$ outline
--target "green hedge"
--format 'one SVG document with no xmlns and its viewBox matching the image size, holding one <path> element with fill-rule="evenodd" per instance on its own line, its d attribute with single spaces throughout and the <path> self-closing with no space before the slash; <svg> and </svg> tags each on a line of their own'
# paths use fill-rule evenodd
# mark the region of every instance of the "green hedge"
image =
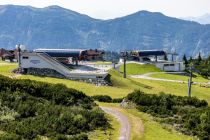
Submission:
<svg viewBox="0 0 210 140">
<path fill-rule="evenodd" d="M 100 102 L 114 103 L 118 103 L 122 102 L 123 98 L 119 98 L 113 99 L 109 96 L 107 95 L 95 95 L 91 97 L 93 98 L 91 99 L 93 99 Z"/>
<path fill-rule="evenodd" d="M 54 104 L 59 104 L 68 106 L 75 105 L 82 106 L 82 107 L 90 109 L 93 105 L 94 104 L 92 99 L 88 96 L 87 96 L 82 92 L 78 91 L 74 89 L 67 88 L 65 85 L 61 84 L 52 84 L 41 82 L 34 81 L 30 80 L 23 80 L 11 79 L 6 77 L 0 76 L 0 91 L 5 91 L 9 89 L 11 91 L 16 91 L 25 92 L 31 95 L 36 97 L 40 97 L 51 101 L 52 102 L 56 103 Z"/>
</svg>

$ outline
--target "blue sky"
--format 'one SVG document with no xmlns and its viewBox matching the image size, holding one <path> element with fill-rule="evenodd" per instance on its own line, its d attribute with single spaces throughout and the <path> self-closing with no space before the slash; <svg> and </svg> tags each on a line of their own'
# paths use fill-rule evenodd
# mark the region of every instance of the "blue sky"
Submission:
<svg viewBox="0 0 210 140">
<path fill-rule="evenodd" d="M 38 8 L 45 7 L 51 5 L 57 5 L 76 11 L 80 13 L 86 14 L 92 17 L 102 19 L 109 19 L 123 16 L 142 10 L 146 10 L 154 12 L 161 12 L 166 15 L 174 17 L 180 17 L 199 16 L 203 15 L 207 13 L 210 13 L 210 0 L 0 0 L 0 5 L 10 4 L 19 5 L 30 5 L 36 7 L 40 7 Z"/>
</svg>

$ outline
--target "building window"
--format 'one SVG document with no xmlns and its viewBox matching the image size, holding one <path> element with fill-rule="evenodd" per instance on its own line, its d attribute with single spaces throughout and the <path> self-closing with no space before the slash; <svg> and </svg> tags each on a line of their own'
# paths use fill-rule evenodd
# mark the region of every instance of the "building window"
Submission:
<svg viewBox="0 0 210 140">
<path fill-rule="evenodd" d="M 102 76 L 97 76 L 96 78 L 100 79 L 104 78 Z"/>
<path fill-rule="evenodd" d="M 30 57 L 26 56 L 21 57 L 24 59 L 28 59 Z"/>
<path fill-rule="evenodd" d="M 164 64 L 164 66 L 175 66 L 175 64 Z"/>
</svg>

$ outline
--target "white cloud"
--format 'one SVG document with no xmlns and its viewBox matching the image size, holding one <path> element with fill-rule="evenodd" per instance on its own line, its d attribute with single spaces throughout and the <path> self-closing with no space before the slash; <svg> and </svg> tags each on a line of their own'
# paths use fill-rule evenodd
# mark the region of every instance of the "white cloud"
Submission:
<svg viewBox="0 0 210 140">
<path fill-rule="evenodd" d="M 202 15 L 206 13 L 210 13 L 210 0 L 0 0 L 0 4 L 2 5 L 6 4 L 25 5 L 30 5 L 36 7 L 45 7 L 51 5 L 57 5 L 88 15 L 95 18 L 104 18 L 102 19 L 113 18 L 118 17 L 130 14 L 136 12 L 136 11 L 145 10 L 156 12 L 161 12 L 169 16 L 179 17 L 198 16 Z"/>
</svg>

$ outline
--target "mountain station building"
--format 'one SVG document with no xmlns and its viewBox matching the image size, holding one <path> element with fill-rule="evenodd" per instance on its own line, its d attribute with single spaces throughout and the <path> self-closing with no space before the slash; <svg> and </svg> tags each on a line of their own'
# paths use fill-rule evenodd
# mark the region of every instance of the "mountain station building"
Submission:
<svg viewBox="0 0 210 140">
<path fill-rule="evenodd" d="M 93 56 L 94 56 L 94 60 L 101 60 L 102 58 L 103 52 L 98 50 L 94 53 L 92 52 L 95 50 L 91 50 L 91 56 L 89 52 L 89 50 L 81 49 L 36 49 L 31 52 L 25 51 L 21 51 L 20 55 L 19 66 L 21 69 L 23 73 L 35 75 L 46 76 L 56 77 L 61 78 L 65 78 L 75 80 L 80 80 L 88 82 L 98 82 L 102 83 L 105 82 L 104 80 L 108 74 L 108 73 L 105 69 L 101 68 L 97 68 L 87 65 L 83 64 L 83 61 L 89 61 L 93 60 Z"/>
<path fill-rule="evenodd" d="M 122 52 L 124 56 L 126 56 L 127 61 L 133 61 L 138 62 L 142 64 L 153 64 L 157 67 L 164 71 L 181 71 L 185 70 L 185 67 L 182 61 L 174 61 L 173 56 L 178 54 L 169 53 L 171 54 L 164 52 L 166 51 L 160 50 L 138 50 L 136 51 L 130 51 Z M 170 62 L 168 59 L 168 55 L 172 55 L 172 59 Z M 120 60 L 121 63 L 123 63 L 123 56 Z"/>
</svg>

